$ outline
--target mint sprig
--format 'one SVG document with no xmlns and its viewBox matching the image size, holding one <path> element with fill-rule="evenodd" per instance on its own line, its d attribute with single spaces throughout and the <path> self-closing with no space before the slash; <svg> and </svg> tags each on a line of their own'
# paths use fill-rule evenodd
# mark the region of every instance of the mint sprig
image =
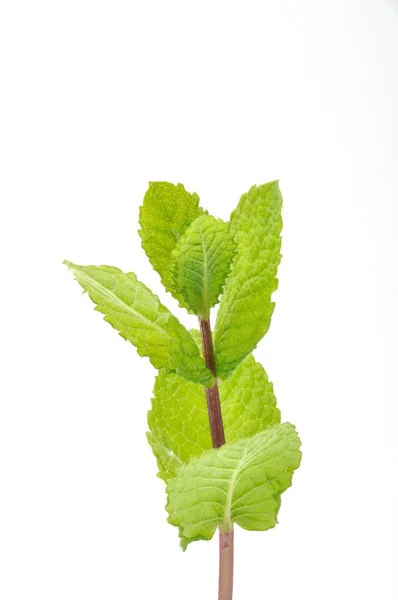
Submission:
<svg viewBox="0 0 398 600">
<path fill-rule="evenodd" d="M 168 522 L 177 527 L 182 548 L 194 541 L 211 539 L 218 527 L 220 543 L 219 600 L 231 600 L 233 576 L 233 529 L 235 524 L 249 530 L 266 530 L 276 525 L 282 494 L 291 484 L 294 470 L 300 466 L 300 441 L 293 425 L 282 423 L 273 388 L 264 369 L 251 354 L 269 328 L 274 308 L 272 294 L 277 286 L 277 271 L 281 256 L 282 200 L 277 180 L 263 185 L 254 186 L 243 196 L 227 223 L 213 217 L 200 207 L 198 195 L 187 192 L 183 185 L 164 182 L 151 182 L 140 211 L 140 233 L 143 248 L 165 287 L 189 313 L 197 315 L 201 331 L 189 331 L 132 272 L 124 273 L 114 266 L 82 266 L 64 261 L 104 318 L 158 369 L 148 421 L 149 430 L 147 437 L 158 464 L 158 474 L 166 483 Z M 220 301 L 213 344 L 210 322 L 211 308 Z"/>
</svg>

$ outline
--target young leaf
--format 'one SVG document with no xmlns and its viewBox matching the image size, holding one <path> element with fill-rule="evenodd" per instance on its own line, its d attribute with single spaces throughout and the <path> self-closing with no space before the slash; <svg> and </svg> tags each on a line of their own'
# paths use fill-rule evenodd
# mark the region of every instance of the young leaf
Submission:
<svg viewBox="0 0 398 600">
<path fill-rule="evenodd" d="M 175 287 L 183 295 L 186 305 L 191 311 L 205 319 L 209 319 L 210 309 L 217 302 L 229 270 L 235 246 L 232 234 L 228 232 L 229 227 L 227 223 L 205 214 L 194 220 L 182 236 L 173 252 L 172 256 L 174 261 L 173 268 Z"/>
<path fill-rule="evenodd" d="M 277 287 L 276 275 L 281 256 L 280 254 L 282 221 L 281 216 L 282 200 L 277 180 L 260 186 L 253 186 L 248 193 L 243 195 L 236 210 L 231 214 L 230 229 L 238 245 L 237 250 L 219 307 L 215 329 L 215 346 L 217 373 L 220 377 L 227 377 L 245 356 L 251 352 L 268 330 L 274 307 L 271 296 Z"/>
<path fill-rule="evenodd" d="M 265 530 L 276 526 L 281 500 L 281 494 L 291 485 L 293 472 L 299 467 L 301 459 L 300 441 L 294 427 L 287 422 L 270 428 L 251 437 L 206 452 L 201 456 L 193 459 L 180 470 L 176 478 L 169 481 L 167 489 L 168 501 L 166 508 L 169 514 L 169 523 L 179 527 L 184 543 L 199 536 L 206 539 L 211 539 L 217 527 L 221 526 L 224 531 L 230 531 L 234 522 L 247 530 Z"/>
<path fill-rule="evenodd" d="M 156 378 L 151 409 L 148 414 L 148 424 L 151 431 L 147 435 L 158 464 L 159 476 L 166 481 L 175 476 L 181 467 L 193 457 L 201 454 L 212 447 L 204 386 L 187 381 L 179 376 L 162 371 Z M 220 383 L 219 390 L 226 441 L 230 443 L 243 438 L 251 436 L 271 426 L 280 422 L 280 412 L 276 406 L 276 401 L 272 386 L 263 367 L 255 361 L 254 356 L 248 355 L 228 379 Z"/>
<path fill-rule="evenodd" d="M 155 270 L 160 274 L 162 282 L 167 291 L 171 292 L 183 305 L 185 299 L 175 288 L 173 277 L 171 255 L 181 236 L 192 222 L 203 213 L 203 209 L 199 207 L 199 198 L 197 194 L 187 192 L 182 184 L 175 185 L 167 182 L 150 182 L 149 187 L 144 197 L 143 204 L 140 208 L 139 220 L 141 228 L 139 232 L 142 242 L 142 246 Z"/>
<path fill-rule="evenodd" d="M 156 368 L 166 368 L 203 385 L 211 385 L 213 377 L 207 368 L 195 342 L 186 329 L 145 285 L 138 281 L 134 273 L 124 273 L 117 268 L 106 266 L 79 266 L 65 260 L 66 265 L 71 269 L 77 280 L 96 305 L 96 309 L 105 315 L 104 319 L 120 332 L 121 336 L 135 345 L 140 356 L 147 356 Z"/>
</svg>

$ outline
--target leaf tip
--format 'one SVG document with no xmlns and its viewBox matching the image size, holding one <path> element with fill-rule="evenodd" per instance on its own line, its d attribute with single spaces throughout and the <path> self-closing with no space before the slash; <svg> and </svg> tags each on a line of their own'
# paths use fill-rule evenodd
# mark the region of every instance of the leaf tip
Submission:
<svg viewBox="0 0 398 600">
<path fill-rule="evenodd" d="M 80 270 L 79 269 L 78 265 L 77 265 L 70 261 L 65 259 L 62 264 L 64 264 L 75 276 L 76 278 L 76 271 Z"/>
</svg>

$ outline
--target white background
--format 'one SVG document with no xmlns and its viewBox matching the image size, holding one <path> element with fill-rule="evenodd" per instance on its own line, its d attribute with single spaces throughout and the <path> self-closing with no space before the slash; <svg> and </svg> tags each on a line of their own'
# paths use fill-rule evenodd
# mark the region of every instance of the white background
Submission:
<svg viewBox="0 0 398 600">
<path fill-rule="evenodd" d="M 189 327 L 196 325 L 161 288 L 158 276 L 152 273 L 137 236 L 138 209 L 149 180 L 182 181 L 214 215 L 227 219 L 239 198 L 251 185 L 278 178 L 284 198 L 283 258 L 272 328 L 255 352 L 273 380 L 283 418 L 297 424 L 303 443 L 303 462 L 284 498 L 276 529 L 262 534 L 236 530 L 235 599 L 393 600 L 398 594 L 392 568 L 396 567 L 397 395 L 398 324 L 397 320 L 398 2 L 383 0 L 199 2 L 70 0 L 66 2 L 4 0 L 0 10 L 1 110 L 1 304 L 0 535 L 1 557 L 0 597 L 4 600 L 199 599 L 216 597 L 218 541 L 193 544 L 184 555 L 179 549 L 176 530 L 166 523 L 164 488 L 145 438 L 146 420 L 155 370 L 100 317 L 62 263 L 64 258 L 83 264 L 109 264 L 135 271 Z"/>
</svg>

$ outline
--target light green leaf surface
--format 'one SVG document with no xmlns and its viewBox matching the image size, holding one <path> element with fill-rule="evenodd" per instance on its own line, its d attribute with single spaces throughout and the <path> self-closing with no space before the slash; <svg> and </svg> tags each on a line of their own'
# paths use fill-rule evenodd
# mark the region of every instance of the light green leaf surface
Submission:
<svg viewBox="0 0 398 600">
<path fill-rule="evenodd" d="M 184 542 L 199 536 L 205 539 L 211 539 L 217 527 L 221 526 L 225 531 L 230 531 L 234 522 L 247 530 L 265 530 L 275 526 L 281 502 L 281 494 L 291 485 L 293 472 L 299 467 L 301 458 L 300 441 L 294 427 L 289 422 L 272 427 L 249 438 L 215 449 L 209 450 L 199 457 L 194 458 L 185 466 L 181 468 L 176 478 L 170 480 L 167 487 L 168 501 L 166 508 L 169 514 L 169 522 L 178 527 Z"/>
<path fill-rule="evenodd" d="M 281 416 L 276 404 L 276 400 L 272 384 L 269 380 L 266 372 L 262 365 L 254 360 L 253 355 L 248 355 L 239 365 L 228 380 L 219 382 L 220 397 L 223 419 L 225 426 L 227 442 L 233 442 L 239 439 L 249 437 L 273 425 L 280 423 Z"/>
<path fill-rule="evenodd" d="M 175 287 L 184 297 L 186 306 L 194 313 L 200 315 L 203 319 L 208 320 L 210 313 L 210 309 L 217 302 L 229 270 L 235 247 L 233 237 L 229 230 L 229 224 L 208 215 L 203 215 L 194 220 L 182 236 L 172 254 Z"/>
<path fill-rule="evenodd" d="M 142 246 L 155 270 L 160 274 L 163 285 L 184 307 L 185 303 L 183 296 L 175 289 L 173 276 L 171 255 L 181 236 L 192 222 L 203 213 L 203 209 L 199 207 L 199 196 L 195 193 L 191 194 L 187 192 L 182 184 L 175 185 L 167 182 L 150 182 L 141 207 L 139 216 L 140 228 L 139 232 L 142 242 Z"/>
<path fill-rule="evenodd" d="M 148 414 L 148 424 L 150 429 L 148 440 L 157 459 L 160 477 L 166 481 L 176 475 L 181 466 L 193 457 L 201 454 L 212 447 L 204 386 L 187 381 L 180 376 L 162 371 L 156 378 L 151 409 Z M 225 434 L 227 443 L 253 435 L 271 426 L 280 422 L 280 412 L 277 407 L 273 387 L 263 367 L 255 361 L 253 355 L 248 355 L 229 378 L 219 384 L 219 389 Z"/>
<path fill-rule="evenodd" d="M 184 553 L 188 546 L 191 542 L 200 541 L 205 541 L 209 538 L 199 535 L 191 538 L 184 536 L 183 531 L 183 527 L 179 527 L 179 531 L 180 545 Z"/>
<path fill-rule="evenodd" d="M 96 305 L 96 309 L 105 315 L 104 319 L 112 325 L 119 332 L 121 336 L 136 346 L 138 353 L 142 356 L 147 356 L 156 368 L 165 368 L 204 385 L 210 385 L 214 378 L 206 367 L 203 359 L 200 355 L 197 345 L 186 329 L 145 285 L 138 281 L 134 273 L 125 273 L 114 267 L 79 266 L 65 260 L 66 265 L 71 269 L 77 280 Z"/>
<path fill-rule="evenodd" d="M 234 260 L 220 302 L 214 334 L 217 374 L 223 378 L 228 376 L 246 355 L 250 353 L 268 330 L 275 304 L 271 301 L 272 292 L 277 288 L 277 270 L 281 256 L 280 252 L 282 221 L 281 216 L 282 200 L 277 180 L 260 186 L 253 186 L 248 193 L 243 195 L 236 210 L 231 214 L 230 229 L 238 245 Z"/>
<path fill-rule="evenodd" d="M 148 424 L 150 431 L 147 435 L 154 454 L 157 460 L 159 471 L 158 475 L 166 481 L 175 476 L 181 466 L 193 457 L 212 447 L 204 386 L 186 381 L 181 377 L 173 374 L 169 374 L 163 371 L 156 377 L 152 401 L 152 407 L 148 414 Z"/>
</svg>

